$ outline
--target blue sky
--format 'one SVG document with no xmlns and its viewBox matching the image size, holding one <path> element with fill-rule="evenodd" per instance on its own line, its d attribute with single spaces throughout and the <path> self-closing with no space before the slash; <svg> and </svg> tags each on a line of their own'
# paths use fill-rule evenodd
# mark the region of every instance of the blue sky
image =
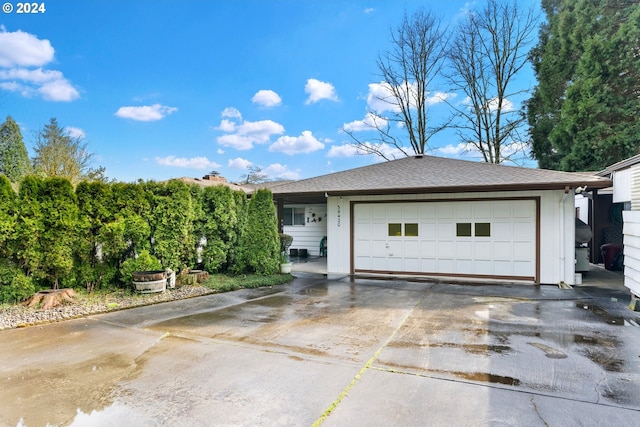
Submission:
<svg viewBox="0 0 640 427">
<path fill-rule="evenodd" d="M 0 121 L 9 115 L 19 124 L 30 154 L 36 132 L 53 117 L 71 134 L 84 137 L 95 157 L 94 166 L 105 166 L 108 177 L 128 182 L 141 178 L 159 180 L 185 176 L 200 177 L 214 169 L 232 182 L 246 174 L 248 165 L 259 166 L 272 179 L 301 179 L 370 164 L 380 159 L 356 154 L 341 128 L 346 125 L 355 128 L 364 120 L 372 95 L 380 81 L 375 64 L 378 53 L 389 48 L 389 30 L 399 24 L 405 11 L 411 13 L 422 5 L 443 18 L 446 25 L 453 26 L 465 10 L 481 5 L 481 1 L 379 1 L 171 0 L 46 0 L 44 14 L 17 14 L 15 10 L 0 15 Z M 432 140 L 433 155 L 465 158 L 453 133 L 444 133 Z M 449 114 L 445 103 L 436 103 L 430 107 L 435 119 Z M 517 83 L 524 88 L 533 88 L 535 81 L 528 69 Z M 518 108 L 522 99 L 513 99 Z"/>
</svg>

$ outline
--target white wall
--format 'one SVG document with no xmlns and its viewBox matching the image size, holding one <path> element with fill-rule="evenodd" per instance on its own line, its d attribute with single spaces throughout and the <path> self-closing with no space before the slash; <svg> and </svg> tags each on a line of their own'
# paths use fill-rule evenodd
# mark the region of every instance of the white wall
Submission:
<svg viewBox="0 0 640 427">
<path fill-rule="evenodd" d="M 565 196 L 564 190 L 550 190 L 544 191 L 471 193 L 418 195 L 329 197 L 327 203 L 327 232 L 329 249 L 327 263 L 327 272 L 331 275 L 350 274 L 351 264 L 351 244 L 350 201 L 402 200 L 444 200 L 468 198 L 493 198 L 540 197 L 540 211 L 541 215 L 540 234 L 540 282 L 546 284 L 574 284 L 575 272 L 575 229 L 574 220 L 575 198 L 572 190 Z"/>
<path fill-rule="evenodd" d="M 613 172 L 613 203 L 627 202 L 631 201 L 631 176 L 632 168 L 622 170 Z"/>
<path fill-rule="evenodd" d="M 283 226 L 283 233 L 293 236 L 293 241 L 290 248 L 297 249 L 307 249 L 309 255 L 314 256 L 319 256 L 319 247 L 321 239 L 327 235 L 327 209 L 326 205 L 321 204 L 313 205 L 285 205 L 286 208 L 301 207 L 305 207 L 305 224 L 298 226 Z"/>
<path fill-rule="evenodd" d="M 624 256 L 624 276 L 625 274 L 624 284 L 635 296 L 640 296 L 640 211 L 623 211 Z"/>
</svg>

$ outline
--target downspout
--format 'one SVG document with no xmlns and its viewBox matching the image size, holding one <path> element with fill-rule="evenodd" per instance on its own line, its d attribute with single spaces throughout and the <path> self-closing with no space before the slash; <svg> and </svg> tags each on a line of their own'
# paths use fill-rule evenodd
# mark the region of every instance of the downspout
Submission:
<svg viewBox="0 0 640 427">
<path fill-rule="evenodd" d="M 560 258 L 561 263 L 560 266 L 560 279 L 559 288 L 564 289 L 572 289 L 572 286 L 566 283 L 565 277 L 566 273 L 565 263 L 566 259 L 565 254 L 565 233 L 566 225 L 564 209 L 564 205 L 568 197 L 571 193 L 571 188 L 565 185 L 564 194 L 560 202 L 560 207 L 561 221 L 559 221 L 560 231 L 559 229 L 560 241 L 560 247 L 561 251 Z"/>
</svg>

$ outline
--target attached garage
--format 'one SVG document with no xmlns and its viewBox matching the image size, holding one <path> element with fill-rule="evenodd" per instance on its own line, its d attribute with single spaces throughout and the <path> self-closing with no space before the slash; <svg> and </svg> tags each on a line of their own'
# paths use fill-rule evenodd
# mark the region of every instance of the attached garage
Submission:
<svg viewBox="0 0 640 427">
<path fill-rule="evenodd" d="M 490 200 L 430 201 L 407 203 L 353 203 L 353 264 L 355 273 L 425 274 L 435 275 L 481 277 L 535 281 L 538 275 L 538 199 L 517 199 L 513 200 Z"/>
<path fill-rule="evenodd" d="M 611 180 L 586 173 L 574 173 L 526 168 L 427 156 L 417 156 L 400 159 L 284 184 L 273 188 L 274 198 L 283 212 L 286 205 L 326 203 L 326 226 L 328 248 L 327 275 L 334 276 L 367 274 L 436 276 L 571 285 L 575 280 L 575 216 L 574 195 L 576 191 L 587 192 L 611 186 Z"/>
</svg>

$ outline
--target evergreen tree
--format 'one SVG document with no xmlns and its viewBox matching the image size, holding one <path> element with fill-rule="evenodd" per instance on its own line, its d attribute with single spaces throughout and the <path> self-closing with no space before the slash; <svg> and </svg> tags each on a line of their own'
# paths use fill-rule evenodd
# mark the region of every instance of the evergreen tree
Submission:
<svg viewBox="0 0 640 427">
<path fill-rule="evenodd" d="M 38 279 L 42 277 L 43 254 L 45 249 L 42 244 L 42 238 L 45 228 L 43 216 L 40 206 L 39 196 L 43 185 L 43 179 L 28 174 L 21 182 L 16 203 L 16 218 L 14 234 L 9 243 L 11 253 L 18 265 L 27 276 L 32 276 Z"/>
<path fill-rule="evenodd" d="M 56 119 L 52 118 L 37 135 L 34 149 L 36 153 L 34 160 L 34 168 L 37 175 L 44 177 L 59 177 L 68 179 L 74 185 L 83 180 L 106 180 L 104 173 L 104 168 L 91 169 L 93 154 L 88 151 L 88 145 L 81 137 L 73 137 L 60 127 Z"/>
<path fill-rule="evenodd" d="M 10 237 L 13 233 L 15 228 L 15 223 L 14 204 L 16 195 L 7 177 L 3 175 L 0 175 L 0 258 L 7 258 L 9 254 L 8 244 Z"/>
<path fill-rule="evenodd" d="M 18 125 L 9 115 L 0 126 L 0 174 L 4 174 L 12 182 L 17 183 L 26 175 L 30 172 L 31 166 L 30 160 Z"/>
<path fill-rule="evenodd" d="M 43 229 L 41 240 L 42 254 L 42 270 L 46 279 L 51 283 L 53 289 L 58 289 L 60 281 L 65 278 L 71 272 L 73 265 L 73 249 L 77 241 L 78 208 L 76 196 L 69 180 L 55 177 L 45 179 L 40 189 L 39 200 Z"/>
<path fill-rule="evenodd" d="M 279 253 L 280 245 L 276 213 L 271 191 L 267 189 L 260 189 L 253 193 L 248 208 L 246 227 L 240 241 L 240 252 L 241 264 L 246 271 L 253 272 L 260 275 L 268 275 L 276 273 L 279 268 Z"/>
<path fill-rule="evenodd" d="M 228 268 L 229 262 L 229 252 L 231 245 L 236 242 L 237 228 L 237 219 L 235 201 L 232 190 L 228 187 L 224 186 L 215 186 L 211 187 L 206 187 L 203 191 L 203 197 L 202 212 L 205 219 L 203 230 L 203 234 L 206 239 L 206 244 L 203 249 L 202 256 L 205 269 L 210 272 L 224 271 Z"/>
<path fill-rule="evenodd" d="M 547 15 L 547 22 L 540 30 L 540 41 L 531 56 L 539 83 L 527 107 L 533 155 L 539 162 L 540 167 L 567 170 L 598 170 L 638 153 L 640 146 L 640 50 L 640 4 L 631 0 L 578 0 L 545 0 L 542 5 Z"/>
</svg>

